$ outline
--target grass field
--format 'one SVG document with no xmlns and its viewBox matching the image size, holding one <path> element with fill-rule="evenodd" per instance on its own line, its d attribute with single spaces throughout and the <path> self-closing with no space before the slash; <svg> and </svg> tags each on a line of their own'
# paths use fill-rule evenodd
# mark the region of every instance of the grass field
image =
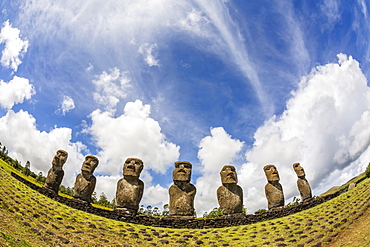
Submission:
<svg viewBox="0 0 370 247">
<path fill-rule="evenodd" d="M 10 176 L 10 168 L 0 160 L 0 246 L 319 246 L 333 242 L 345 247 L 337 241 L 344 238 L 340 232 L 350 232 L 353 225 L 361 221 L 363 214 L 367 215 L 370 204 L 370 179 L 365 179 L 355 188 L 329 201 L 299 213 L 281 218 L 249 225 L 212 229 L 175 229 L 152 227 L 127 223 L 108 219 L 71 208 L 67 206 L 54 201 L 32 189 Z M 370 246 L 370 238 L 360 238 L 352 240 L 353 246 Z"/>
</svg>

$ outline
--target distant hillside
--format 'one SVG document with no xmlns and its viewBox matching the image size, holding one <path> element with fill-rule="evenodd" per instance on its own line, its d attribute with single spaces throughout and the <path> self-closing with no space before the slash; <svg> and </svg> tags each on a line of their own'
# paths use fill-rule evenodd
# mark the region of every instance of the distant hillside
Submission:
<svg viewBox="0 0 370 247">
<path fill-rule="evenodd" d="M 321 194 L 320 197 L 325 196 L 331 194 L 333 194 L 339 191 L 343 191 L 348 189 L 349 185 L 352 183 L 356 183 L 356 184 L 360 182 L 366 178 L 365 171 L 357 176 L 351 179 L 346 183 L 340 186 L 335 186 L 331 188 L 327 191 Z"/>
</svg>

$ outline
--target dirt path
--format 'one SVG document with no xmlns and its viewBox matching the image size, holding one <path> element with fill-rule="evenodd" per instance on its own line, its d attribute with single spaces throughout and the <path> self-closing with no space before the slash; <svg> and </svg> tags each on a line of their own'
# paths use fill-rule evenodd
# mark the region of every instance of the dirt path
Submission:
<svg viewBox="0 0 370 247">
<path fill-rule="evenodd" d="M 361 246 L 366 247 L 370 246 L 370 208 L 368 208 L 366 212 L 358 219 L 352 224 L 349 226 L 350 227 L 339 234 L 328 246 L 331 247 L 342 247 L 347 246 L 345 247 Z"/>
</svg>

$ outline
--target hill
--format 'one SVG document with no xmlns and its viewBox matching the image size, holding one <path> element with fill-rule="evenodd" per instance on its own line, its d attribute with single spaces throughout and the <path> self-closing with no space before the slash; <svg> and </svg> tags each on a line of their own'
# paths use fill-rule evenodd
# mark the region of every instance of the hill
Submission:
<svg viewBox="0 0 370 247">
<path fill-rule="evenodd" d="M 10 176 L 9 171 L 4 163 L 0 162 L 0 216 L 1 220 L 0 231 L 0 246 L 204 246 L 319 246 L 337 239 L 342 231 L 350 230 L 351 224 L 365 213 L 370 205 L 370 179 L 365 179 L 355 188 L 331 200 L 312 208 L 289 216 L 248 225 L 220 228 L 194 229 L 173 229 L 147 226 L 112 220 L 71 208 L 55 201 L 37 192 Z M 365 239 L 363 244 L 370 244 L 370 240 Z"/>
</svg>

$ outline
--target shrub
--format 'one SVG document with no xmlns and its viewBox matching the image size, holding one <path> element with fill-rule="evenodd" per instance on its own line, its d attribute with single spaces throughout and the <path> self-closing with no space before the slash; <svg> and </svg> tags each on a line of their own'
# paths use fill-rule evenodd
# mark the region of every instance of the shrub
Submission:
<svg viewBox="0 0 370 247">
<path fill-rule="evenodd" d="M 262 214 L 266 212 L 268 210 L 264 209 L 260 209 L 256 211 L 255 212 L 254 214 L 258 215 L 256 214 Z"/>
</svg>

